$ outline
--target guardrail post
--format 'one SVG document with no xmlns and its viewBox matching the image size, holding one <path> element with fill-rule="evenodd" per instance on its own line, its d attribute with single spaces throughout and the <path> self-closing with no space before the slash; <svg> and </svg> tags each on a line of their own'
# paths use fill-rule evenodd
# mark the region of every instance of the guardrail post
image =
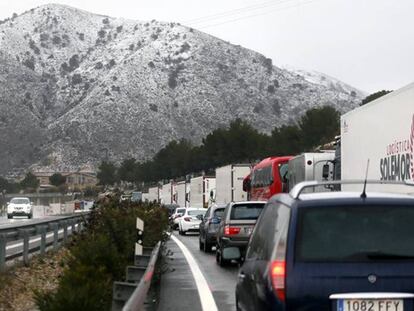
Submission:
<svg viewBox="0 0 414 311">
<path fill-rule="evenodd" d="M 63 221 L 62 223 L 63 227 L 63 243 L 66 243 L 67 242 L 68 232 L 68 223 L 67 221 Z"/>
<path fill-rule="evenodd" d="M 7 238 L 5 234 L 0 234 L 0 271 L 4 269 L 5 268 L 6 256 L 6 252 Z"/>
<path fill-rule="evenodd" d="M 29 264 L 29 232 L 27 229 L 24 229 L 20 230 L 20 235 L 23 239 L 23 261 L 24 265 L 28 266 Z"/>
<path fill-rule="evenodd" d="M 56 223 L 51 223 L 50 226 L 53 231 L 53 246 L 54 250 L 57 250 L 58 248 L 58 224 Z"/>
<path fill-rule="evenodd" d="M 40 242 L 40 254 L 42 257 L 45 253 L 46 249 L 46 234 L 47 230 L 46 226 L 40 226 L 41 241 Z"/>
</svg>

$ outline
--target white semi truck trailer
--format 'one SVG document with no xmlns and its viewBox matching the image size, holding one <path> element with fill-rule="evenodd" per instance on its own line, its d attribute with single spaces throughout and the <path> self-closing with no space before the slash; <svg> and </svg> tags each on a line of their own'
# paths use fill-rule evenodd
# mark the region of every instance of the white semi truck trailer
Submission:
<svg viewBox="0 0 414 311">
<path fill-rule="evenodd" d="M 190 189 L 191 187 L 190 196 L 190 207 L 199 208 L 208 207 L 214 197 L 214 192 L 216 187 L 215 182 L 215 177 L 200 176 L 191 178 L 190 183 Z"/>
<path fill-rule="evenodd" d="M 160 194 L 160 200 L 161 204 L 175 204 L 176 202 L 176 185 L 174 181 L 170 181 L 170 182 L 163 185 Z"/>
<path fill-rule="evenodd" d="M 297 184 L 304 181 L 314 181 L 333 180 L 334 165 L 333 163 L 335 156 L 335 151 L 331 150 L 333 151 L 329 151 L 314 153 L 304 153 L 296 156 L 289 160 L 288 165 L 288 172 L 286 178 L 288 179 L 289 189 L 291 189 Z M 324 166 L 330 169 L 327 172 L 328 176 L 325 178 L 323 178 L 323 174 Z M 313 189 L 309 188 L 304 192 L 323 191 L 323 189 L 319 189 L 317 188 Z"/>
<path fill-rule="evenodd" d="M 365 179 L 368 161 L 369 159 L 368 179 L 390 181 L 405 181 L 412 182 L 414 178 L 414 82 L 404 88 L 394 91 L 367 104 L 345 114 L 341 118 L 341 180 L 358 179 Z M 367 191 L 387 191 L 414 194 L 414 187 L 408 186 L 368 185 Z M 342 186 L 342 190 L 362 190 L 361 185 Z"/>
<path fill-rule="evenodd" d="M 153 187 L 149 188 L 148 193 L 148 201 L 152 202 L 154 201 L 159 202 L 160 198 L 160 190 L 158 186 Z"/>
<path fill-rule="evenodd" d="M 215 203 L 220 204 L 226 204 L 230 202 L 243 201 L 247 201 L 247 192 L 243 192 L 243 181 L 244 177 L 250 173 L 251 169 L 251 164 L 234 164 L 221 167 L 216 169 L 216 178 Z"/>
<path fill-rule="evenodd" d="M 189 205 L 190 184 L 189 182 L 188 182 L 184 181 L 181 181 L 177 182 L 176 189 L 176 194 L 177 204 L 181 207 L 188 207 Z"/>
</svg>

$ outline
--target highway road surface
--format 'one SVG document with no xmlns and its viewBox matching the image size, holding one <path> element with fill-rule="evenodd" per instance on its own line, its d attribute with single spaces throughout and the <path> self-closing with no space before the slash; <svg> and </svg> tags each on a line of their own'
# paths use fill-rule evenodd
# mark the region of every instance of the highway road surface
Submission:
<svg viewBox="0 0 414 311">
<path fill-rule="evenodd" d="M 161 280 L 161 295 L 158 311 L 178 310 L 183 311 L 191 310 L 216 311 L 214 310 L 226 311 L 235 310 L 235 286 L 237 281 L 238 265 L 236 264 L 223 268 L 216 264 L 214 252 L 209 253 L 205 253 L 199 250 L 198 234 L 180 236 L 175 232 L 167 243 L 167 264 L 165 267 L 166 271 Z"/>
</svg>

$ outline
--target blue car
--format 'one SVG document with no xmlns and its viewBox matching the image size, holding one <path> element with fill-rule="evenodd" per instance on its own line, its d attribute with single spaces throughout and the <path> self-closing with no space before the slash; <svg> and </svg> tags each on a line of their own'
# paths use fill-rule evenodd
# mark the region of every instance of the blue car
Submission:
<svg viewBox="0 0 414 311">
<path fill-rule="evenodd" d="M 301 193 L 307 184 L 298 186 L 289 194 L 282 194 L 272 197 L 264 208 L 250 239 L 244 264 L 240 269 L 236 289 L 236 300 L 237 310 L 342 311 L 414 311 L 414 197 L 403 195 L 339 192 L 311 193 Z"/>
</svg>

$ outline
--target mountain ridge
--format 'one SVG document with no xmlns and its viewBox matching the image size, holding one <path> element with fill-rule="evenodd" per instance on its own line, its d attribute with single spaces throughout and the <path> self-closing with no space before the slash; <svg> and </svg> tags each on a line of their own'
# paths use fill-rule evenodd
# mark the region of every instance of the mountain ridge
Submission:
<svg viewBox="0 0 414 311">
<path fill-rule="evenodd" d="M 292 72 L 272 65 L 271 59 L 251 50 L 227 42 L 191 28 L 174 23 L 153 21 L 142 22 L 98 15 L 64 5 L 49 4 L 33 9 L 2 23 L 0 27 L 0 54 L 14 61 L 16 74 L 23 81 L 26 76 L 32 76 L 36 82 L 27 98 L 21 99 L 20 104 L 38 117 L 26 121 L 29 127 L 38 128 L 39 137 L 27 161 L 17 160 L 3 150 L 0 151 L 0 174 L 20 165 L 25 166 L 34 165 L 62 169 L 97 163 L 107 154 L 110 159 L 117 161 L 132 156 L 140 160 L 147 159 L 172 140 L 184 138 L 199 143 L 203 137 L 218 127 L 227 126 L 231 120 L 238 118 L 245 120 L 261 131 L 270 132 L 274 127 L 294 122 L 309 108 L 331 104 L 343 113 L 357 106 L 365 94 L 358 90 L 335 79 L 335 83 L 320 84 L 309 82 L 305 73 Z M 0 108 L 9 113 L 17 108 L 11 98 L 3 101 Z M 4 127 L 11 130 L 16 121 L 11 115 Z M 0 142 L 9 145 L 11 140 L 5 135 L 0 134 Z M 2 60 L 0 64 L 0 79 L 2 70 L 9 61 Z M 6 94 L 6 86 L 0 89 L 0 95 Z"/>
</svg>

